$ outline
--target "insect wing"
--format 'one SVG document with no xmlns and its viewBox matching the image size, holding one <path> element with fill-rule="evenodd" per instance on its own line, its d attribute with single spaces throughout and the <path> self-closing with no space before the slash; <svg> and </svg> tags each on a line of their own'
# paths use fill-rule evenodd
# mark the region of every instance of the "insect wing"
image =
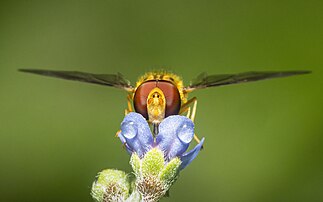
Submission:
<svg viewBox="0 0 323 202">
<path fill-rule="evenodd" d="M 252 72 L 247 72 L 235 74 L 224 74 L 212 75 L 208 75 L 205 73 L 200 74 L 189 86 L 184 89 L 187 91 L 192 91 L 196 89 L 200 89 L 203 88 L 220 86 L 225 85 L 242 83 L 274 78 L 286 77 L 291 76 L 310 73 L 310 71 L 283 71 L 279 72 L 271 71 L 266 71 L 262 72 L 250 71 Z"/>
<path fill-rule="evenodd" d="M 83 82 L 96 84 L 101 85 L 110 86 L 127 90 L 127 91 L 131 91 L 133 90 L 133 86 L 131 86 L 129 81 L 123 77 L 123 75 L 119 73 L 117 74 L 95 74 L 83 72 L 73 71 L 58 71 L 50 70 L 30 69 L 19 69 L 19 71 L 23 72 L 36 74 L 45 76 L 61 78 L 61 79 L 72 80 Z"/>
</svg>

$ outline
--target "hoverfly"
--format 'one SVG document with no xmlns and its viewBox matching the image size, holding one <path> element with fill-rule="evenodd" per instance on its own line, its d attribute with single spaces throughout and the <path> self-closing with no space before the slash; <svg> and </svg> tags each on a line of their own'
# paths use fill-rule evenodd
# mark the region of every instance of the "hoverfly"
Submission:
<svg viewBox="0 0 323 202">
<path fill-rule="evenodd" d="M 284 77 L 310 73 L 310 71 L 268 71 L 258 72 L 254 71 L 235 74 L 219 74 L 213 75 L 201 74 L 195 79 L 188 86 L 184 86 L 182 79 L 175 74 L 164 71 L 159 71 L 149 72 L 140 77 L 134 86 L 119 73 L 117 74 L 96 74 L 74 71 L 60 71 L 33 69 L 20 69 L 19 71 L 64 79 L 115 87 L 124 90 L 128 92 L 127 99 L 127 108 L 125 111 L 126 114 L 133 111 L 141 114 L 153 127 L 153 131 L 155 135 L 158 134 L 158 125 L 163 119 L 171 115 L 186 114 L 193 122 L 195 118 L 197 103 L 197 98 L 195 97 L 188 99 L 188 93 L 198 89 L 249 82 L 267 79 Z M 195 134 L 194 138 L 198 142 L 200 141 Z"/>
</svg>

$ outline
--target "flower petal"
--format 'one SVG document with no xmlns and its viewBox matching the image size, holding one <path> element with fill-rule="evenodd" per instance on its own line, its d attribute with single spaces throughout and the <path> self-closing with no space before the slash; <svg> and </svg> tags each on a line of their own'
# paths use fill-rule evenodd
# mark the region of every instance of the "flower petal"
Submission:
<svg viewBox="0 0 323 202">
<path fill-rule="evenodd" d="M 181 171 L 183 169 L 192 162 L 198 154 L 202 147 L 204 142 L 204 138 L 203 137 L 199 144 L 195 146 L 195 148 L 181 156 L 181 158 L 180 158 L 182 162 L 180 168 Z"/>
<path fill-rule="evenodd" d="M 159 133 L 156 138 L 156 143 L 158 148 L 165 152 L 165 158 L 169 160 L 177 156 L 181 156 L 187 149 L 194 135 L 194 125 L 192 121 L 188 118 L 184 116 L 174 115 L 175 116 L 170 116 L 166 118 L 160 123 L 159 128 Z"/>
<path fill-rule="evenodd" d="M 126 140 L 122 133 L 119 133 L 118 136 L 121 141 L 129 154 L 133 154 L 131 153 L 133 152 L 126 143 Z"/>
<path fill-rule="evenodd" d="M 121 131 L 119 135 L 120 140 L 124 143 L 126 143 L 126 147 L 128 151 L 136 152 L 141 158 L 152 146 L 154 141 L 149 126 L 147 122 L 142 115 L 137 113 L 132 112 L 128 114 L 127 114 L 121 124 Z"/>
</svg>

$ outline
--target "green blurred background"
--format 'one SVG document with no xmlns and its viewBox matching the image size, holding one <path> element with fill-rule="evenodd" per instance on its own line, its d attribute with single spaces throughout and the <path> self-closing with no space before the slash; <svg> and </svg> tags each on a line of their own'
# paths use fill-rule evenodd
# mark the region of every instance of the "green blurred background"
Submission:
<svg viewBox="0 0 323 202">
<path fill-rule="evenodd" d="M 118 140 L 114 136 L 120 125 L 126 105 L 126 93 L 117 89 L 44 77 L 17 72 L 17 68 L 37 68 L 59 70 L 75 70 L 97 73 L 121 73 L 134 83 L 138 77 L 146 71 L 162 68 L 170 70 L 182 76 L 186 84 L 201 72 L 215 73 L 235 73 L 253 70 L 313 70 L 312 74 L 245 84 L 206 89 L 191 94 L 199 99 L 196 121 L 196 132 L 206 139 L 205 148 L 194 162 L 184 170 L 165 201 L 323 201 L 323 138 L 322 129 L 323 95 L 322 60 L 323 46 L 323 1 L 259 1 L 255 0 L 239 1 L 226 0 L 216 1 L 129 1 L 121 0 L 79 1 L 0 1 L 0 201 L 28 201 L 32 202 L 51 201 L 91 201 L 90 188 L 97 172 L 106 168 L 117 168 L 130 172 L 129 157 Z"/>
</svg>

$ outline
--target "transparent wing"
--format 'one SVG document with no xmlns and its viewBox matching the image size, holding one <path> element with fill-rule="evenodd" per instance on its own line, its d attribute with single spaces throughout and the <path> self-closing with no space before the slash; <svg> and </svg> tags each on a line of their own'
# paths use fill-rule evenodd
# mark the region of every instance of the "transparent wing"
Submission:
<svg viewBox="0 0 323 202">
<path fill-rule="evenodd" d="M 297 75 L 310 73 L 310 71 L 277 71 L 265 71 L 261 72 L 251 71 L 252 72 L 247 72 L 235 74 L 224 74 L 212 75 L 208 75 L 205 73 L 200 74 L 190 85 L 185 88 L 186 91 L 190 91 L 203 88 L 220 86 L 225 85 L 242 83 L 247 82 L 257 81 L 260 80 L 276 78 L 292 76 Z"/>
<path fill-rule="evenodd" d="M 50 70 L 30 69 L 19 69 L 19 71 L 23 72 L 36 74 L 45 76 L 61 78 L 61 79 L 72 80 L 89 83 L 97 84 L 101 85 L 110 86 L 127 90 L 127 91 L 131 91 L 133 90 L 133 86 L 131 86 L 129 81 L 124 78 L 122 74 L 118 73 L 119 74 L 95 74 L 82 72 L 74 71 L 56 71 Z"/>
</svg>

